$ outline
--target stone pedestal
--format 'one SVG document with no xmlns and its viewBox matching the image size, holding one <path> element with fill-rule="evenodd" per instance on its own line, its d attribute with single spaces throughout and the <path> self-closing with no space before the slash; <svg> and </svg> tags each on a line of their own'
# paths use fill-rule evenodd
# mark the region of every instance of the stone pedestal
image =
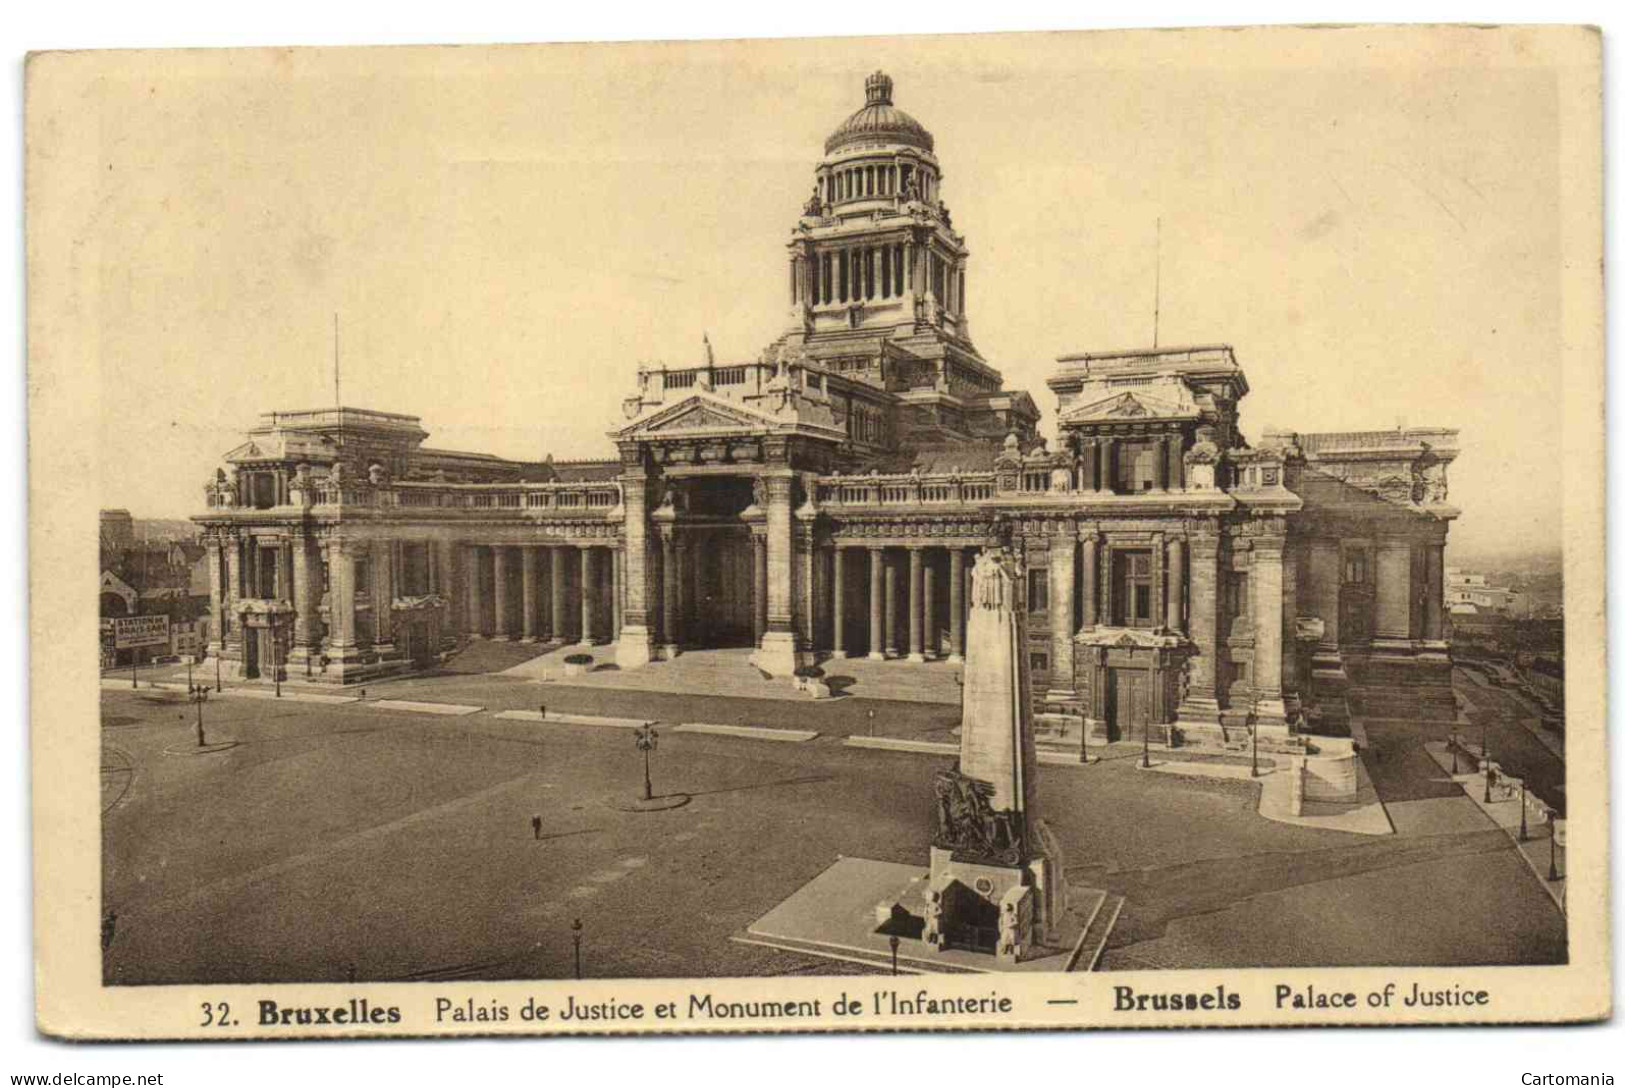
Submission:
<svg viewBox="0 0 1625 1088">
<path fill-rule="evenodd" d="M 763 637 L 760 645 L 751 658 L 752 664 L 757 668 L 775 677 L 792 677 L 797 670 L 810 664 L 811 655 L 800 650 L 794 633 L 769 630 Z"/>
<path fill-rule="evenodd" d="M 622 670 L 639 668 L 656 659 L 654 639 L 651 631 L 644 625 L 629 625 L 622 626 L 616 648 L 616 664 Z"/>
</svg>

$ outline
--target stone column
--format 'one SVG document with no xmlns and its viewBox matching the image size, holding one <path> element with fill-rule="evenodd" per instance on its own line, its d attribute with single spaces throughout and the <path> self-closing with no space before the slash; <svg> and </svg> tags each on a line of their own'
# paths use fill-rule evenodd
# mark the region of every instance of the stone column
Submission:
<svg viewBox="0 0 1625 1088">
<path fill-rule="evenodd" d="M 1097 439 L 1091 436 L 1083 438 L 1080 445 L 1081 471 L 1079 485 L 1081 490 L 1093 492 L 1099 491 L 1101 487 L 1099 468 L 1099 453 Z"/>
<path fill-rule="evenodd" d="M 538 623 L 537 608 L 538 552 L 535 547 L 526 546 L 521 549 L 522 639 L 527 642 L 534 642 L 537 638 Z"/>
<path fill-rule="evenodd" d="M 888 625 L 884 621 L 884 600 L 886 595 L 884 585 L 884 552 L 882 548 L 872 546 L 868 548 L 870 581 L 869 604 L 870 625 L 869 644 L 870 650 L 868 656 L 870 660 L 885 660 L 885 630 Z"/>
<path fill-rule="evenodd" d="M 569 549 L 565 546 L 554 546 L 549 549 L 551 624 L 551 637 L 561 644 L 568 644 L 570 640 L 566 557 Z"/>
<path fill-rule="evenodd" d="M 485 549 L 477 545 L 470 545 L 467 550 L 468 560 L 468 575 L 469 627 L 471 636 L 477 638 L 486 638 L 484 620 L 483 553 Z"/>
<path fill-rule="evenodd" d="M 622 477 L 624 601 L 616 658 L 618 666 L 623 669 L 639 668 L 647 664 L 655 653 L 653 621 L 656 604 L 653 594 L 657 553 L 647 515 L 649 482 L 640 467 L 632 468 Z"/>
<path fill-rule="evenodd" d="M 1152 443 L 1155 486 L 1157 491 L 1166 492 L 1169 486 L 1170 468 L 1169 464 L 1170 452 L 1167 436 L 1156 436 Z"/>
<path fill-rule="evenodd" d="M 227 613 L 227 592 L 225 584 L 226 561 L 223 544 L 217 539 L 210 539 L 208 546 L 208 566 L 210 590 L 210 611 L 211 633 L 209 652 L 219 657 L 224 645 L 226 627 L 225 620 Z"/>
<path fill-rule="evenodd" d="M 900 656 L 897 635 L 896 609 L 897 599 L 897 572 L 895 562 L 882 553 L 885 579 L 884 606 L 883 616 L 885 632 L 884 649 L 888 657 Z"/>
<path fill-rule="evenodd" d="M 1185 544 L 1183 538 L 1173 537 L 1167 543 L 1168 583 L 1166 626 L 1170 632 L 1184 632 L 1185 569 L 1184 556 Z"/>
<path fill-rule="evenodd" d="M 921 649 L 927 659 L 934 659 L 939 656 L 938 647 L 937 627 L 935 619 L 936 613 L 936 571 L 928 553 L 923 560 L 923 595 L 922 606 L 924 642 Z"/>
<path fill-rule="evenodd" d="M 908 661 L 918 663 L 924 662 L 923 645 L 923 626 L 924 620 L 922 612 L 924 587 L 923 582 L 923 548 L 918 545 L 910 545 L 908 549 L 909 559 L 909 583 L 908 594 L 909 632 Z"/>
<path fill-rule="evenodd" d="M 455 642 L 467 633 L 466 580 L 462 575 L 461 548 L 449 539 L 441 539 L 433 545 L 439 551 L 439 577 L 438 590 L 446 599 L 446 622 L 443 629 L 442 643 Z"/>
<path fill-rule="evenodd" d="M 1220 538 L 1217 531 L 1197 533 L 1189 538 L 1189 634 L 1195 650 L 1189 661 L 1189 680 L 1178 714 L 1178 720 L 1187 723 L 1217 723 L 1220 708 L 1217 696 L 1218 618 Z"/>
<path fill-rule="evenodd" d="M 329 612 L 331 627 L 328 647 L 330 659 L 340 665 L 338 676 L 343 679 L 343 664 L 355 662 L 359 654 L 356 632 L 355 611 L 356 588 L 354 567 L 358 542 L 331 539 L 328 546 L 329 580 Z"/>
<path fill-rule="evenodd" d="M 1281 684 L 1283 700 L 1289 720 L 1295 720 L 1301 707 L 1300 695 L 1299 654 L 1297 633 L 1298 591 L 1300 570 L 1301 546 L 1288 538 L 1284 546 L 1282 566 L 1281 653 Z"/>
<path fill-rule="evenodd" d="M 373 645 L 375 650 L 387 653 L 393 649 L 393 625 L 394 545 L 392 541 L 385 540 L 374 542 L 371 548 L 371 584 L 368 588 L 373 614 Z"/>
<path fill-rule="evenodd" d="M 1114 491 L 1116 474 L 1116 440 L 1109 436 L 1100 438 L 1100 463 L 1099 467 L 1100 479 L 1099 490 L 1107 492 Z"/>
<path fill-rule="evenodd" d="M 509 615 L 511 601 L 509 583 L 509 548 L 500 545 L 493 547 L 493 621 L 492 638 L 506 640 L 511 638 Z"/>
<path fill-rule="evenodd" d="M 690 531 L 677 531 L 674 538 L 677 560 L 677 568 L 680 573 L 678 584 L 678 607 L 681 631 L 680 646 L 686 649 L 701 646 L 707 633 L 708 616 L 703 618 L 697 605 L 699 572 L 700 565 L 693 556 L 697 549 L 696 533 Z"/>
<path fill-rule="evenodd" d="M 1376 549 L 1376 604 L 1375 643 L 1387 642 L 1408 644 L 1411 636 L 1412 563 L 1410 542 L 1403 540 L 1378 539 Z"/>
<path fill-rule="evenodd" d="M 1424 636 L 1429 641 L 1443 641 L 1444 591 L 1443 562 L 1444 544 L 1426 544 L 1427 573 L 1425 607 L 1426 613 Z"/>
<path fill-rule="evenodd" d="M 596 551 L 591 545 L 579 546 L 580 562 L 580 580 L 581 642 L 589 645 L 594 643 L 598 637 L 597 624 L 597 609 L 599 592 Z"/>
<path fill-rule="evenodd" d="M 319 572 L 319 556 L 315 552 L 316 543 L 309 531 L 295 531 L 293 538 L 292 573 L 292 600 L 295 610 L 293 630 L 293 644 L 290 660 L 308 661 L 317 652 L 319 645 L 318 627 L 321 590 Z"/>
<path fill-rule="evenodd" d="M 947 661 L 960 664 L 964 659 L 965 611 L 964 604 L 965 584 L 964 549 L 956 545 L 949 549 L 949 600 L 950 622 L 950 649 Z"/>
<path fill-rule="evenodd" d="M 756 646 L 760 646 L 767 629 L 768 572 L 766 538 L 765 534 L 753 534 L 751 538 L 751 547 L 753 560 L 752 577 L 753 595 L 752 602 L 753 624 L 753 641 Z"/>
<path fill-rule="evenodd" d="M 844 643 L 845 609 L 844 590 L 844 549 L 836 543 L 833 547 L 832 600 L 832 659 L 843 659 L 847 656 Z"/>
<path fill-rule="evenodd" d="M 1259 726 L 1284 726 L 1285 720 L 1281 681 L 1282 657 L 1283 571 L 1284 537 L 1255 537 L 1252 550 L 1251 579 L 1253 600 L 1255 643 L 1252 684 L 1255 697 L 1255 711 Z"/>
<path fill-rule="evenodd" d="M 624 575 L 623 570 L 624 554 L 621 549 L 615 549 L 610 552 L 611 600 L 611 639 L 618 644 L 623 624 L 623 611 Z"/>
<path fill-rule="evenodd" d="M 1090 629 L 1099 625 L 1098 535 L 1092 531 L 1084 535 L 1083 547 L 1082 604 L 1081 624 L 1084 629 Z"/>
<path fill-rule="evenodd" d="M 1076 549 L 1076 533 L 1068 524 L 1065 534 L 1051 539 L 1049 547 L 1049 612 L 1051 628 L 1051 679 L 1047 698 L 1052 701 L 1059 698 L 1070 698 L 1075 694 L 1074 629 L 1073 625 Z"/>
<path fill-rule="evenodd" d="M 1183 435 L 1176 433 L 1168 436 L 1168 457 L 1169 485 L 1170 490 L 1182 491 L 1186 488 L 1183 456 Z"/>
<path fill-rule="evenodd" d="M 661 536 L 662 560 L 663 622 L 662 626 L 663 654 L 669 660 L 679 655 L 681 646 L 679 626 L 679 600 L 681 575 L 679 570 L 676 544 L 670 529 L 666 529 Z"/>
<path fill-rule="evenodd" d="M 794 477 L 785 473 L 762 477 L 767 495 L 766 539 L 767 551 L 767 614 L 766 631 L 754 659 L 757 667 L 773 676 L 792 676 L 801 662 L 797 637 L 793 592 L 794 586 L 792 524 L 792 505 Z"/>
<path fill-rule="evenodd" d="M 1317 653 L 1334 655 L 1338 652 L 1340 615 L 1340 590 L 1342 578 L 1341 548 L 1338 539 L 1315 538 L 1311 541 L 1309 554 L 1310 590 L 1314 610 L 1323 623 L 1323 632 L 1317 646 Z"/>
</svg>

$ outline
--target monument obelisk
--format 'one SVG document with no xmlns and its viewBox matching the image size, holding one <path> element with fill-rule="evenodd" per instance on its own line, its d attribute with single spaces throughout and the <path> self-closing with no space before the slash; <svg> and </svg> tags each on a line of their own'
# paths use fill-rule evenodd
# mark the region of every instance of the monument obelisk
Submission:
<svg viewBox="0 0 1625 1088">
<path fill-rule="evenodd" d="M 924 940 L 938 952 L 961 949 L 993 952 L 1001 960 L 1018 961 L 1033 953 L 1066 911 L 1066 892 L 1059 845 L 1035 814 L 1034 772 L 1036 757 L 1025 643 L 1022 564 L 1009 552 L 984 552 L 974 565 L 967 623 L 960 758 L 953 770 L 937 772 L 934 782 L 936 822 L 932 840 Z"/>
</svg>

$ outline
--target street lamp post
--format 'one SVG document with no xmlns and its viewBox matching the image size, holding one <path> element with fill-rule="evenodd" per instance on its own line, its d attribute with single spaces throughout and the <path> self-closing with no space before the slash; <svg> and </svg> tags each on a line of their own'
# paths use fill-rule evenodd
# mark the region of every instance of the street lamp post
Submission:
<svg viewBox="0 0 1625 1088">
<path fill-rule="evenodd" d="M 574 974 L 576 979 L 580 980 L 582 976 L 581 963 L 581 945 L 582 937 L 581 933 L 583 926 L 580 918 L 575 918 L 571 925 L 574 950 Z"/>
<path fill-rule="evenodd" d="M 276 698 L 281 698 L 281 686 L 284 675 L 286 650 L 283 637 L 284 625 L 279 621 L 274 624 L 273 628 L 275 655 L 275 671 L 274 678 Z"/>
<path fill-rule="evenodd" d="M 891 964 L 893 977 L 898 974 L 898 951 L 900 943 L 900 938 L 893 934 L 889 939 L 892 960 Z"/>
<path fill-rule="evenodd" d="M 215 654 L 216 666 L 216 681 L 215 690 L 217 693 L 222 691 L 221 668 L 221 661 L 223 650 L 223 640 L 222 638 L 221 650 Z"/>
<path fill-rule="evenodd" d="M 1518 842 L 1527 842 L 1529 838 L 1527 824 L 1527 783 L 1520 783 L 1520 824 Z"/>
<path fill-rule="evenodd" d="M 652 784 L 650 774 L 650 752 L 657 747 L 658 739 L 658 733 L 654 727 L 652 722 L 637 729 L 635 736 L 636 747 L 643 752 L 645 776 L 643 800 L 648 801 L 652 800 Z"/>
<path fill-rule="evenodd" d="M 1449 743 L 1452 757 L 1451 772 L 1452 777 L 1459 775 L 1459 761 L 1458 763 L 1460 745 L 1458 736 L 1455 730 L 1452 730 L 1449 739 Z"/>
<path fill-rule="evenodd" d="M 1547 879 L 1549 883 L 1561 879 L 1556 863 L 1557 827 L 1557 817 L 1555 812 L 1549 812 L 1548 818 L 1549 834 L 1549 866 Z"/>
<path fill-rule="evenodd" d="M 1256 720 L 1250 724 L 1251 742 L 1251 763 L 1250 776 L 1255 778 L 1259 776 L 1258 757 L 1258 729 Z"/>
<path fill-rule="evenodd" d="M 210 694 L 208 687 L 205 683 L 204 685 L 188 686 L 188 698 L 196 707 L 196 723 L 197 747 L 206 747 L 203 716 L 203 706 Z"/>
<path fill-rule="evenodd" d="M 1142 761 L 1140 765 L 1141 769 L 1149 769 L 1151 765 L 1149 757 L 1149 737 L 1150 731 L 1149 722 L 1142 723 Z"/>
</svg>

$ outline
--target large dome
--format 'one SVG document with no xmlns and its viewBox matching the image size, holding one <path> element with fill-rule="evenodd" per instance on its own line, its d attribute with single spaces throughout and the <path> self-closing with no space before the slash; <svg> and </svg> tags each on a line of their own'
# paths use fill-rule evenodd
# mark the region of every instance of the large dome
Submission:
<svg viewBox="0 0 1625 1088">
<path fill-rule="evenodd" d="M 892 105 L 892 79 L 882 72 L 877 71 L 865 80 L 866 104 L 846 119 L 825 142 L 826 155 L 852 143 L 879 141 L 916 147 L 929 152 L 934 150 L 934 139 L 928 130 L 910 115 Z"/>
</svg>

